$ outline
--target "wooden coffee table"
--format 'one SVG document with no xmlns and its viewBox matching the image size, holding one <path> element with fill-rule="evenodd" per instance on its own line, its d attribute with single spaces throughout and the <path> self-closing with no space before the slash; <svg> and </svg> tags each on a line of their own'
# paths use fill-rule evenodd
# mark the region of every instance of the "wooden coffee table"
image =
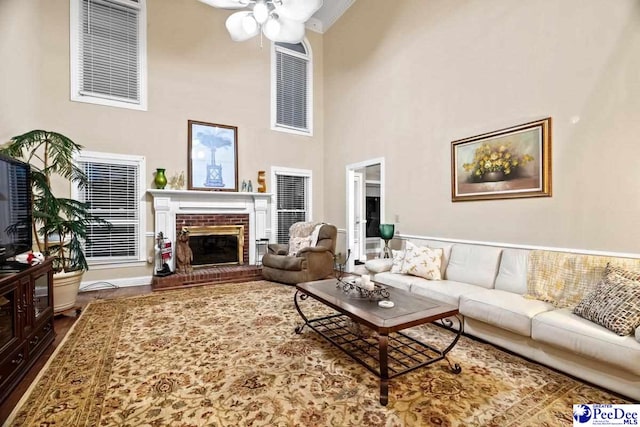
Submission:
<svg viewBox="0 0 640 427">
<path fill-rule="evenodd" d="M 308 326 L 380 378 L 380 403 L 385 406 L 388 402 L 388 388 L 390 379 L 444 359 L 448 362 L 453 372 L 457 374 L 461 372 L 461 367 L 448 359 L 446 355 L 455 345 L 459 339 L 462 331 L 462 321 L 455 306 L 448 305 L 398 289 L 387 287 L 389 297 L 383 299 L 393 301 L 395 306 L 391 308 L 378 307 L 378 299 L 363 297 L 357 291 L 345 292 L 336 278 L 297 284 L 294 299 L 295 307 L 305 323 L 295 328 L 295 333 L 302 333 L 304 326 Z M 399 331 L 426 323 L 433 323 L 443 328 L 448 336 L 445 345 L 439 345 L 426 343 Z M 337 313 L 310 319 L 304 314 L 301 305 L 309 296 L 339 312 Z"/>
</svg>

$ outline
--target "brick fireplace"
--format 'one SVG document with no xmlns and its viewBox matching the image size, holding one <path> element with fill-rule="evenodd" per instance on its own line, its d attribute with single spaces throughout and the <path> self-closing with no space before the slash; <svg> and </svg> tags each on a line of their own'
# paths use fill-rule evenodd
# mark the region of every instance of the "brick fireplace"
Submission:
<svg viewBox="0 0 640 427">
<path fill-rule="evenodd" d="M 168 289 L 218 281 L 242 281 L 260 277 L 260 269 L 255 264 L 256 253 L 255 242 L 259 239 L 271 239 L 271 194 L 265 193 L 221 192 L 172 190 L 147 190 L 153 198 L 154 216 L 154 237 L 161 233 L 175 245 L 177 235 L 184 227 L 190 231 L 190 246 L 192 250 L 201 250 L 204 254 L 198 262 L 194 262 L 194 272 L 190 274 L 175 274 L 165 277 L 153 277 L 152 284 L 153 289 Z M 175 255 L 168 262 L 172 271 L 175 271 Z"/>
</svg>

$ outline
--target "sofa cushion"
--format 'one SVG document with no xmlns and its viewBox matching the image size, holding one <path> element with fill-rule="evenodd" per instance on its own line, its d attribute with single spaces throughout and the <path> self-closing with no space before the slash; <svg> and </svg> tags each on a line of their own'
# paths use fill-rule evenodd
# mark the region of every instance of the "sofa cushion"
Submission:
<svg viewBox="0 0 640 427">
<path fill-rule="evenodd" d="M 407 274 L 424 278 L 430 280 L 441 280 L 441 270 L 440 270 L 443 251 L 442 249 L 434 249 L 424 246 L 421 247 L 415 246 L 406 251 L 403 267 L 403 269 Z"/>
<path fill-rule="evenodd" d="M 416 277 L 411 284 L 411 292 L 440 302 L 458 307 L 461 295 L 471 294 L 483 289 L 471 284 L 454 281 L 450 280 L 432 281 Z"/>
<path fill-rule="evenodd" d="M 571 309 L 563 308 L 540 313 L 532 319 L 532 338 L 537 341 L 551 345 L 590 358 L 600 361 L 606 364 L 614 365 L 624 370 L 640 375 L 640 343 L 631 336 L 622 337 L 601 326 L 595 324 L 572 313 Z"/>
<path fill-rule="evenodd" d="M 493 288 L 499 265 L 502 248 L 478 245 L 455 244 L 452 249 L 451 256 L 447 267 L 445 279 L 449 280 L 481 286 L 485 288 Z"/>
<path fill-rule="evenodd" d="M 366 270 L 372 273 L 380 273 L 392 270 L 391 269 L 393 264 L 393 260 L 389 258 L 381 258 L 368 260 L 365 263 Z"/>
<path fill-rule="evenodd" d="M 628 271 L 618 267 L 607 265 L 604 276 L 593 291 L 588 294 L 574 309 L 574 313 L 586 319 L 603 326 L 621 336 L 630 335 L 640 324 L 640 274 Z"/>
<path fill-rule="evenodd" d="M 512 292 L 501 290 L 492 290 L 482 289 L 467 295 L 461 295 L 459 312 L 463 315 L 483 322 L 527 337 L 531 337 L 531 322 L 533 317 L 540 313 L 554 308 L 552 304 L 536 300 L 527 299 L 520 295 Z"/>
<path fill-rule="evenodd" d="M 527 266 L 529 250 L 521 249 L 504 249 L 502 253 L 498 274 L 495 281 L 495 289 L 503 290 L 522 295 L 527 292 Z"/>
</svg>

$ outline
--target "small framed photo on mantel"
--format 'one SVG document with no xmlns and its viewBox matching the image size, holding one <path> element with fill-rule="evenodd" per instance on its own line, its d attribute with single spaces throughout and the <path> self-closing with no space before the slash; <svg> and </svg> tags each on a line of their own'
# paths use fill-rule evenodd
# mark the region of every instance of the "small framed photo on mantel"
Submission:
<svg viewBox="0 0 640 427">
<path fill-rule="evenodd" d="M 188 125 L 188 190 L 226 191 L 234 192 L 238 191 L 238 168 L 237 127 L 211 123 L 189 120 Z"/>
</svg>

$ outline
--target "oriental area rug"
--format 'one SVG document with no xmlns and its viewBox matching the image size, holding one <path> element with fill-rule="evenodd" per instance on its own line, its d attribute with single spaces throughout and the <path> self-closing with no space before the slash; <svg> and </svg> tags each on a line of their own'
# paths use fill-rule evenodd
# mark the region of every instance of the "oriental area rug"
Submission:
<svg viewBox="0 0 640 427">
<path fill-rule="evenodd" d="M 293 329 L 302 323 L 293 303 L 294 288 L 263 281 L 240 284 L 224 284 L 155 293 L 145 296 L 93 302 L 87 307 L 8 420 L 6 425 L 25 426 L 343 426 L 543 426 L 572 425 L 572 403 L 626 403 L 613 395 L 470 338 L 462 337 L 449 356 L 463 368 L 459 375 L 452 373 L 447 363 L 442 361 L 391 380 L 388 406 L 379 405 L 379 379 L 307 327 L 299 336 Z M 427 326 L 413 329 L 412 333 L 435 335 L 440 328 Z M 308 299 L 312 311 L 322 312 L 328 309 Z"/>
</svg>

